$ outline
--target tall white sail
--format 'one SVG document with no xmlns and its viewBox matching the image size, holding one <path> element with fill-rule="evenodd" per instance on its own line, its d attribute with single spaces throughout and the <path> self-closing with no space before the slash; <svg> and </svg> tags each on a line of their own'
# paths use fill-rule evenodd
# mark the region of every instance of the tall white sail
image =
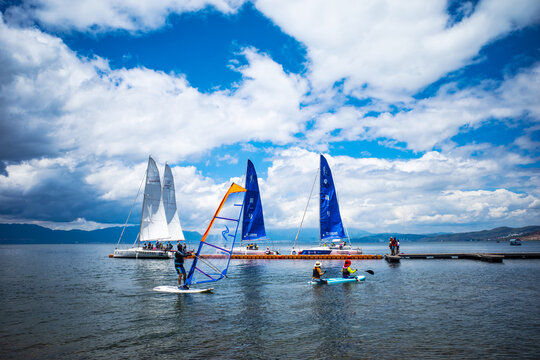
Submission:
<svg viewBox="0 0 540 360">
<path fill-rule="evenodd" d="M 158 169 L 154 160 L 149 156 L 144 194 L 140 231 L 140 241 L 150 241 L 161 240 L 169 238 L 169 233 L 162 200 L 162 188 Z"/>
<path fill-rule="evenodd" d="M 185 240 L 184 236 L 179 219 L 175 194 L 175 187 L 172 172 L 168 164 L 166 164 L 164 173 L 163 182 L 163 189 L 162 196 L 166 219 L 168 227 L 169 236 L 170 240 Z"/>
</svg>

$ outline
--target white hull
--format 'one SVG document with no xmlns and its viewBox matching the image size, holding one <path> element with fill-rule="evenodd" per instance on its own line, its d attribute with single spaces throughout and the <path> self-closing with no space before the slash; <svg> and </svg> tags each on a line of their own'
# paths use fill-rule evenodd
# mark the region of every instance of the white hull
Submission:
<svg viewBox="0 0 540 360">
<path fill-rule="evenodd" d="M 331 247 L 321 246 L 317 247 L 302 249 L 293 249 L 291 252 L 292 255 L 304 254 L 313 255 L 319 254 L 322 255 L 361 255 L 363 251 L 359 248 L 353 248 L 349 246 L 346 246 L 341 249 L 338 247 Z"/>
<path fill-rule="evenodd" d="M 252 249 L 246 249 L 246 247 L 234 247 L 232 251 L 232 255 L 272 255 L 278 253 L 275 251 L 270 250 L 268 254 L 267 249 L 260 249 L 256 250 Z"/>
<path fill-rule="evenodd" d="M 137 258 L 144 259 L 169 259 L 173 257 L 173 252 L 162 250 L 152 250 L 140 248 L 131 248 L 127 249 L 115 249 L 113 255 L 114 258 L 132 258 L 139 259 Z"/>
</svg>

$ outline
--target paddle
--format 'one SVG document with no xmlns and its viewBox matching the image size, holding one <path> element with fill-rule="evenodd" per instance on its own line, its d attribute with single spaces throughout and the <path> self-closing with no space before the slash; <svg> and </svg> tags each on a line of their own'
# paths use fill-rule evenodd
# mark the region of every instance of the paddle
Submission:
<svg viewBox="0 0 540 360">
<path fill-rule="evenodd" d="M 374 271 L 372 270 L 359 270 L 362 271 L 366 272 L 372 275 L 374 275 Z"/>
</svg>

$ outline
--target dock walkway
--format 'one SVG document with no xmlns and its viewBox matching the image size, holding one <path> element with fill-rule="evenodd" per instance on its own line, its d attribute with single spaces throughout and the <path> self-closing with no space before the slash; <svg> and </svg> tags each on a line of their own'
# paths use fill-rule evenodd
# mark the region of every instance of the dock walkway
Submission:
<svg viewBox="0 0 540 360">
<path fill-rule="evenodd" d="M 384 256 L 385 260 L 392 264 L 400 261 L 400 259 L 466 259 L 479 260 L 489 262 L 499 263 L 503 261 L 503 259 L 540 259 L 540 253 L 529 253 L 524 252 L 520 253 L 433 253 L 411 254 L 387 255 Z"/>
</svg>

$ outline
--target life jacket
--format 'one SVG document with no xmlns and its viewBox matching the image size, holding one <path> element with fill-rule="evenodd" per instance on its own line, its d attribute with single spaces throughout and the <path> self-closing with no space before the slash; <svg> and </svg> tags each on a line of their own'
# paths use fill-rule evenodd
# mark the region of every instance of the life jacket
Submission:
<svg viewBox="0 0 540 360">
<path fill-rule="evenodd" d="M 184 257 L 186 256 L 183 252 L 177 251 L 175 253 L 175 261 L 174 259 L 175 264 L 183 264 L 184 262 Z"/>
<path fill-rule="evenodd" d="M 344 267 L 341 269 L 342 273 L 342 277 L 345 278 L 349 278 L 350 276 L 349 267 Z"/>
<path fill-rule="evenodd" d="M 320 268 L 316 267 L 314 267 L 313 270 L 313 276 L 311 277 L 318 279 L 320 278 Z"/>
</svg>

